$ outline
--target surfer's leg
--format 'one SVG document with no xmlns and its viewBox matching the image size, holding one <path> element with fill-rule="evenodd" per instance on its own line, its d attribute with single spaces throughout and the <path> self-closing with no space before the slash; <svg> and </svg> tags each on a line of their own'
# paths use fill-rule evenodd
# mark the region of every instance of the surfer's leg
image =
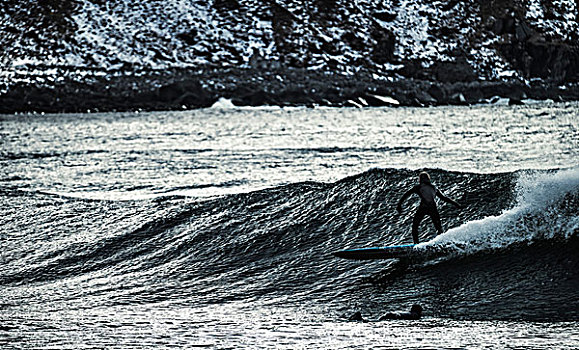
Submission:
<svg viewBox="0 0 579 350">
<path fill-rule="evenodd" d="M 441 223 L 440 216 L 436 208 L 429 213 L 433 223 L 439 235 L 443 233 L 444 232 Z"/>
<path fill-rule="evenodd" d="M 413 229 L 412 231 L 413 243 L 415 244 L 419 244 L 418 231 Z"/>
<path fill-rule="evenodd" d="M 413 218 L 412 229 L 412 233 L 413 241 L 416 245 L 417 244 L 419 243 L 418 232 L 418 228 L 420 223 L 424 217 L 426 213 L 424 209 L 421 207 L 419 207 L 416 212 Z"/>
</svg>

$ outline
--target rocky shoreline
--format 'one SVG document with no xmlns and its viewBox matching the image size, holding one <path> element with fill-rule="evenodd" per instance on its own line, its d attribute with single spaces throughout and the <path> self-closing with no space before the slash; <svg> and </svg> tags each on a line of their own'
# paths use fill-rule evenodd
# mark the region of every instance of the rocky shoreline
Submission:
<svg viewBox="0 0 579 350">
<path fill-rule="evenodd" d="M 0 11 L 7 20 L 1 26 L 5 49 L 0 58 L 0 113 L 177 110 L 209 107 L 222 97 L 239 106 L 429 106 L 492 103 L 501 97 L 516 105 L 527 99 L 562 101 L 579 100 L 579 6 L 577 0 L 520 2 L 508 0 L 431 2 L 424 0 L 377 2 L 365 0 L 256 2 L 234 0 L 190 3 L 145 1 L 135 10 L 129 0 L 120 0 L 112 3 L 83 0 L 72 2 L 40 2 L 28 0 L 8 2 Z"/>
<path fill-rule="evenodd" d="M 0 95 L 0 114 L 45 112 L 50 113 L 181 110 L 209 107 L 221 98 L 229 99 L 236 106 L 334 106 L 338 107 L 467 105 L 494 102 L 500 98 L 508 99 L 510 104 L 520 104 L 524 99 L 563 101 L 579 100 L 579 83 L 568 83 L 564 85 L 550 84 L 542 80 L 526 83 L 518 80 L 488 81 L 461 78 L 459 69 L 450 69 L 452 76 L 445 76 L 439 72 L 414 71 L 406 76 L 397 73 L 386 77 L 366 69 L 348 73 L 292 68 L 265 70 L 257 68 L 241 69 L 237 68 L 183 69 L 156 71 L 79 72 L 78 70 L 67 68 L 56 71 L 57 78 L 32 79 L 21 76 Z M 35 82 L 23 82 L 27 79 Z"/>
</svg>

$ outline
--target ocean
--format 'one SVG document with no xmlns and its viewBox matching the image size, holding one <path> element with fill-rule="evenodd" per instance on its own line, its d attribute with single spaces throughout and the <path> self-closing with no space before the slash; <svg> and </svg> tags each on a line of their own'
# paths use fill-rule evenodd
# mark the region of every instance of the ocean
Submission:
<svg viewBox="0 0 579 350">
<path fill-rule="evenodd" d="M 0 345 L 2 349 L 171 349 L 175 348 L 250 349 L 574 349 L 579 348 L 579 103 L 540 103 L 517 106 L 497 105 L 420 108 L 238 108 L 224 102 L 212 108 L 177 112 L 0 115 Z M 331 253 L 340 249 L 412 243 L 410 228 L 417 198 L 410 198 L 399 215 L 395 205 L 425 169 L 439 189 L 465 206 L 461 209 L 439 202 L 445 234 L 437 235 L 428 217 L 420 227 L 422 245 L 447 249 L 447 254 L 402 263 L 396 260 L 354 261 L 335 258 Z M 381 314 L 409 310 L 414 303 L 424 308 L 421 320 L 377 321 Z M 348 321 L 358 311 L 366 321 Z"/>
</svg>

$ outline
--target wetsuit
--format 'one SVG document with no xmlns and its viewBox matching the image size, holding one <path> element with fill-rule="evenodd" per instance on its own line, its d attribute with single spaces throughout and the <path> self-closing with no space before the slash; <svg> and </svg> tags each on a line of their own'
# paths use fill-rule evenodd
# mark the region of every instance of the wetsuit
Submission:
<svg viewBox="0 0 579 350">
<path fill-rule="evenodd" d="M 452 204 L 460 208 L 459 204 L 453 200 L 447 197 L 437 189 L 429 182 L 422 182 L 412 188 L 403 195 L 398 204 L 397 208 L 400 213 L 402 203 L 412 194 L 417 194 L 421 199 L 420 204 L 413 218 L 412 233 L 413 240 L 415 244 L 419 244 L 418 233 L 418 228 L 421 221 L 426 215 L 430 216 L 439 234 L 443 233 L 443 231 L 439 215 L 436 204 L 435 197 L 439 197 L 444 201 Z"/>
<path fill-rule="evenodd" d="M 421 318 L 421 312 L 410 312 L 406 313 L 387 313 L 380 317 L 378 321 L 391 320 L 417 320 Z"/>
</svg>

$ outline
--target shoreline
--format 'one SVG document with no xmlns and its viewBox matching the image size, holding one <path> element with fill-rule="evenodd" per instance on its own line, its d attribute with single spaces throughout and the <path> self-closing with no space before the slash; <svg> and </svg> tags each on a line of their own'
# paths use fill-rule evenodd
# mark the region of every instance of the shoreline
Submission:
<svg viewBox="0 0 579 350">
<path fill-rule="evenodd" d="M 117 71 L 81 70 L 70 67 L 40 70 L 40 76 L 29 73 L 14 73 L 11 83 L 7 84 L 0 95 L 0 114 L 29 113 L 62 113 L 184 110 L 210 107 L 221 98 L 229 99 L 235 106 L 303 106 L 360 107 L 405 106 L 419 107 L 453 105 L 467 105 L 493 103 L 500 98 L 508 99 L 510 104 L 523 104 L 523 100 L 551 100 L 558 102 L 579 100 L 579 83 L 553 84 L 537 79 L 529 83 L 517 79 L 490 81 L 478 80 L 474 77 L 467 79 L 437 79 L 436 74 L 425 70 L 410 73 L 406 72 L 392 72 L 386 75 L 364 69 L 349 73 L 336 71 L 295 68 L 263 69 L 257 68 L 213 68 L 157 70 L 121 70 Z"/>
</svg>

